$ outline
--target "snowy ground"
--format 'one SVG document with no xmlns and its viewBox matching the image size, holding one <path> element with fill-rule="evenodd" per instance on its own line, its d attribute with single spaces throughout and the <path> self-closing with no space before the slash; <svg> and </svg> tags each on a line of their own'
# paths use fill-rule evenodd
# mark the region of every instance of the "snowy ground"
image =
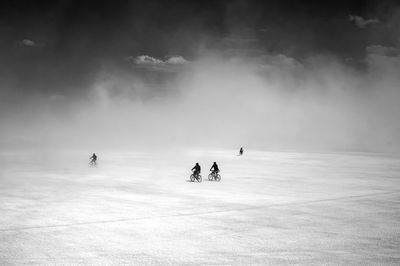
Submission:
<svg viewBox="0 0 400 266">
<path fill-rule="evenodd" d="M 87 159 L 91 154 L 71 153 L 51 158 L 50 153 L 0 153 L 0 265 L 70 264 L 113 265 L 123 264 L 146 265 L 274 265 L 279 264 L 324 265 L 400 265 L 400 157 L 378 154 L 337 154 L 265 152 L 245 152 L 244 157 L 236 156 L 234 151 L 222 151 L 208 152 L 195 151 L 191 152 L 161 153 L 99 153 L 99 167 L 88 168 Z M 197 160 L 203 168 L 203 177 L 207 177 L 207 171 L 213 161 L 218 161 L 223 179 L 218 183 L 205 180 L 201 183 L 188 182 L 189 170 Z"/>
</svg>

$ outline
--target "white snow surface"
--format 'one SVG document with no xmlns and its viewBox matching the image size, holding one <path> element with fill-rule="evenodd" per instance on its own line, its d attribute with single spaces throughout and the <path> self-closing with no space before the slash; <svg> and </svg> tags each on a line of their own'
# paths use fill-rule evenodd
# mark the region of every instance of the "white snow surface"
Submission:
<svg viewBox="0 0 400 266">
<path fill-rule="evenodd" d="M 0 265 L 240 265 L 400 265 L 400 156 L 388 154 L 341 153 L 308 153 L 245 151 L 244 156 L 237 156 L 237 150 L 205 151 L 198 150 L 169 152 L 98 152 L 99 162 L 97 167 L 88 167 L 87 163 L 91 153 L 73 152 L 58 154 L 47 152 L 0 152 Z M 213 160 L 220 165 L 222 179 L 220 183 L 206 180 Z M 190 170 L 197 161 L 202 167 L 203 183 L 189 182 Z"/>
</svg>

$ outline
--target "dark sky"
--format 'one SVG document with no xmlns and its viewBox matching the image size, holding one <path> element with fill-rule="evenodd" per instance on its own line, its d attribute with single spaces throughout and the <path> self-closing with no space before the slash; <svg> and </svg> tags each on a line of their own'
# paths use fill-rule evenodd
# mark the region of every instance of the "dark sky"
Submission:
<svg viewBox="0 0 400 266">
<path fill-rule="evenodd" d="M 106 64 L 117 64 L 127 56 L 148 55 L 159 58 L 169 55 L 180 55 L 190 60 L 197 57 L 204 51 L 215 50 L 222 51 L 228 55 L 241 53 L 250 54 L 277 54 L 281 53 L 296 58 L 300 58 L 315 54 L 328 54 L 344 58 L 350 57 L 357 58 L 364 56 L 366 46 L 374 44 L 397 47 L 398 39 L 385 24 L 393 15 L 396 5 L 395 1 L 302 1 L 156 1 L 73 1 L 69 0 L 35 1 L 13 1 L 1 1 L 0 16 L 0 84 L 15 92 L 29 90 L 37 91 L 46 90 L 61 90 L 82 87 L 92 82 L 93 76 Z M 361 27 L 349 19 L 349 15 L 358 15 L 365 21 L 372 19 L 380 21 Z"/>
</svg>

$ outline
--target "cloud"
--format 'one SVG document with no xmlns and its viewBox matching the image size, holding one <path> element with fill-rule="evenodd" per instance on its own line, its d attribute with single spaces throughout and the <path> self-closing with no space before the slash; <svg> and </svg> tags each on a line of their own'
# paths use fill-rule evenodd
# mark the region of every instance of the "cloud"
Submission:
<svg viewBox="0 0 400 266">
<path fill-rule="evenodd" d="M 388 47 L 380 45 L 373 45 L 366 47 L 366 50 L 367 54 L 374 55 L 386 56 L 390 57 L 394 57 L 399 55 L 399 49 L 398 49 L 394 47 Z"/>
<path fill-rule="evenodd" d="M 360 28 L 364 28 L 369 25 L 380 23 L 380 20 L 376 19 L 364 19 L 363 17 L 355 15 L 349 15 L 349 21 L 354 21 L 355 25 Z"/>
<path fill-rule="evenodd" d="M 178 55 L 173 55 L 175 56 L 168 56 L 166 61 L 164 62 L 167 64 L 176 64 L 174 65 L 185 64 L 189 62 L 184 58 L 183 57 Z"/>
<path fill-rule="evenodd" d="M 146 55 L 141 55 L 134 58 L 130 57 L 129 56 L 129 61 L 131 61 L 136 64 L 139 65 L 159 65 L 164 63 L 163 61 L 153 57 Z"/>
<path fill-rule="evenodd" d="M 32 47 L 36 47 L 37 45 L 37 43 L 33 41 L 28 39 L 25 39 L 19 42 L 21 45 Z"/>
<path fill-rule="evenodd" d="M 165 60 L 159 59 L 151 56 L 145 55 L 142 55 L 134 57 L 132 56 L 127 57 L 126 60 L 132 63 L 137 67 L 144 68 L 151 70 L 160 71 L 168 71 L 175 72 L 179 70 L 181 66 L 186 64 L 190 62 L 185 59 L 185 58 L 179 55 L 176 55 L 166 56 Z"/>
</svg>

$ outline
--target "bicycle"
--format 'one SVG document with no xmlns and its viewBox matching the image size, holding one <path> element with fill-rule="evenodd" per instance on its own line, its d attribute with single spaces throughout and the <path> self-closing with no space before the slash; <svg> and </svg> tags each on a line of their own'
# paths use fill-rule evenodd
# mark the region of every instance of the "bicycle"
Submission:
<svg viewBox="0 0 400 266">
<path fill-rule="evenodd" d="M 191 173 L 190 180 L 192 182 L 194 182 L 196 180 L 200 183 L 202 180 L 202 176 L 198 173 L 193 173 L 192 175 Z"/>
<path fill-rule="evenodd" d="M 208 177 L 208 180 L 211 181 L 215 180 L 215 181 L 219 182 L 221 180 L 221 176 L 216 172 L 214 171 L 210 173 Z"/>
<path fill-rule="evenodd" d="M 97 162 L 93 160 L 92 159 L 89 163 L 89 166 L 92 167 L 96 167 L 97 166 Z"/>
</svg>

